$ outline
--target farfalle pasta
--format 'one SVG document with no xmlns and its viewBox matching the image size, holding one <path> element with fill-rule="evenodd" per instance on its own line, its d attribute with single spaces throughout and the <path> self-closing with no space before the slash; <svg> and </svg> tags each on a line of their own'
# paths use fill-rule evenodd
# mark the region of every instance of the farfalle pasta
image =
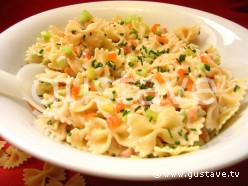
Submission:
<svg viewBox="0 0 248 186">
<path fill-rule="evenodd" d="M 200 33 L 200 28 L 196 25 L 179 25 L 170 33 L 166 28 L 158 23 L 148 26 L 142 18 L 135 15 L 130 15 L 123 18 L 118 16 L 111 21 L 100 18 L 94 17 L 85 9 L 80 16 L 70 20 L 63 31 L 52 24 L 48 31 L 42 31 L 36 43 L 26 51 L 26 63 L 40 63 L 47 66 L 46 72 L 37 75 L 36 88 L 36 95 L 44 106 L 44 111 L 37 117 L 38 124 L 44 129 L 45 133 L 72 146 L 81 150 L 99 154 L 122 157 L 135 157 L 150 158 L 172 156 L 196 150 L 209 141 L 213 136 L 218 134 L 227 120 L 237 112 L 247 89 L 245 80 L 240 78 L 233 78 L 231 73 L 220 67 L 220 57 L 213 45 L 203 49 L 193 43 Z"/>
</svg>

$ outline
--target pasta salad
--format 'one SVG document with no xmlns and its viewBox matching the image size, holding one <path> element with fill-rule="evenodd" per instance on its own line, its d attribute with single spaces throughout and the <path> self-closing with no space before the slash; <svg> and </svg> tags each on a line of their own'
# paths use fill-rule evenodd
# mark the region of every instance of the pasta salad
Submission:
<svg viewBox="0 0 248 186">
<path fill-rule="evenodd" d="M 236 113 L 246 92 L 245 80 L 233 78 L 230 72 L 220 67 L 220 57 L 216 49 L 212 46 L 201 48 L 194 43 L 200 34 L 200 29 L 197 25 L 179 26 L 169 32 L 162 24 L 147 25 L 143 19 L 136 15 L 129 15 L 123 18 L 118 16 L 109 21 L 102 18 L 95 17 L 85 9 L 81 15 L 69 21 L 64 30 L 62 30 L 51 24 L 48 31 L 42 31 L 35 44 L 26 51 L 26 63 L 39 63 L 47 66 L 45 72 L 37 75 L 36 96 L 40 98 L 44 108 L 43 113 L 37 116 L 37 123 L 43 128 L 45 133 L 54 138 L 67 143 L 76 148 L 89 152 L 105 155 L 121 157 L 132 157 L 151 158 L 173 156 L 196 150 L 218 134 L 228 119 Z"/>
</svg>

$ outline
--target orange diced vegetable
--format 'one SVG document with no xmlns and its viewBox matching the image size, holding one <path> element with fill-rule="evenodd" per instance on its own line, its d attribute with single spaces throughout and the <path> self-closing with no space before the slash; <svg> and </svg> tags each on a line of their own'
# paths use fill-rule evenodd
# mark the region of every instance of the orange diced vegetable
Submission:
<svg viewBox="0 0 248 186">
<path fill-rule="evenodd" d="M 168 95 L 164 98 L 163 99 L 162 101 L 161 99 L 160 106 L 165 106 L 169 104 L 172 104 L 173 102 L 173 100 L 169 93 L 165 94 Z"/>
<path fill-rule="evenodd" d="M 201 131 L 202 131 L 202 134 L 198 137 L 205 142 L 209 141 L 210 138 L 208 133 L 206 129 L 203 128 Z"/>
<path fill-rule="evenodd" d="M 148 95 L 152 97 L 155 97 L 156 93 L 155 91 L 150 91 L 146 92 L 147 94 Z"/>
<path fill-rule="evenodd" d="M 126 105 L 122 103 L 117 103 L 116 106 L 116 112 L 118 113 L 122 110 L 126 108 Z"/>
<path fill-rule="evenodd" d="M 116 53 L 112 53 L 107 55 L 107 60 L 115 61 L 117 57 L 117 54 Z"/>
<path fill-rule="evenodd" d="M 205 63 L 209 62 L 208 61 L 207 57 L 203 55 L 200 56 L 202 62 Z"/>
<path fill-rule="evenodd" d="M 163 99 L 162 101 L 161 99 L 160 106 L 165 106 L 170 104 L 170 101 L 167 99 Z"/>
<path fill-rule="evenodd" d="M 151 33 L 152 31 L 155 35 L 156 34 L 157 28 L 161 27 L 160 26 L 160 24 L 154 24 L 151 28 Z"/>
<path fill-rule="evenodd" d="M 187 115 L 189 122 L 193 122 L 197 120 L 198 118 L 198 107 L 194 107 L 192 108 L 191 108 L 188 110 Z"/>
<path fill-rule="evenodd" d="M 157 41 L 163 43 L 167 43 L 168 41 L 168 39 L 164 36 L 157 36 L 156 39 Z"/>
<path fill-rule="evenodd" d="M 122 47 L 124 51 L 124 54 L 126 54 L 130 52 L 131 51 L 131 47 L 129 46 L 124 46 Z"/>
<path fill-rule="evenodd" d="M 66 67 L 64 70 L 64 71 L 67 75 L 71 76 L 72 72 L 70 67 Z"/>
<path fill-rule="evenodd" d="M 94 85 L 94 84 L 93 82 L 90 86 L 90 91 L 96 91 L 96 89 Z"/>
<path fill-rule="evenodd" d="M 132 24 L 130 23 L 125 25 L 128 27 L 126 28 L 131 29 L 132 28 Z"/>
<path fill-rule="evenodd" d="M 189 77 L 185 88 L 189 91 L 193 91 L 192 90 L 194 83 Z"/>
<path fill-rule="evenodd" d="M 185 76 L 185 72 L 187 72 L 183 69 L 178 69 L 177 73 L 181 79 L 182 78 Z"/>
<path fill-rule="evenodd" d="M 122 83 L 126 83 L 133 82 L 135 80 L 132 78 L 121 78 L 120 81 Z"/>
<path fill-rule="evenodd" d="M 131 45 L 136 46 L 137 46 L 137 42 L 133 40 L 130 40 L 130 46 L 133 46 Z"/>
<path fill-rule="evenodd" d="M 110 130 L 114 130 L 116 128 L 120 125 L 120 120 L 118 116 L 119 115 L 113 115 L 115 116 L 111 116 L 107 118 L 106 117 L 106 121 Z"/>
<path fill-rule="evenodd" d="M 71 92 L 73 97 L 76 98 L 78 96 L 80 89 L 80 87 L 76 86 L 72 88 L 72 92 Z"/>
<path fill-rule="evenodd" d="M 155 79 L 160 83 L 164 82 L 163 81 L 163 78 L 160 72 L 156 72 L 153 76 L 152 78 Z"/>
<path fill-rule="evenodd" d="M 77 54 L 78 53 L 78 49 L 75 47 L 73 47 L 73 51 Z"/>
<path fill-rule="evenodd" d="M 65 35 L 63 32 L 58 34 L 60 37 L 64 37 Z"/>
<path fill-rule="evenodd" d="M 85 49 L 82 54 L 82 55 L 83 58 L 87 58 L 89 61 L 91 58 L 91 57 L 89 53 L 89 50 L 87 49 Z"/>
</svg>

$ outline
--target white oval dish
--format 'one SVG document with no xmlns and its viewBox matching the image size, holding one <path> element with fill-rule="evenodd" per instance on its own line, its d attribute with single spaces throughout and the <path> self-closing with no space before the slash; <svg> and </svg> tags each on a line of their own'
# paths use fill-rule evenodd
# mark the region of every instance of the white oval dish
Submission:
<svg viewBox="0 0 248 186">
<path fill-rule="evenodd" d="M 239 112 L 231 121 L 235 123 L 229 127 L 198 151 L 174 157 L 151 159 L 130 159 L 116 158 L 92 154 L 75 149 L 70 146 L 54 140 L 44 135 L 35 125 L 35 118 L 31 112 L 24 103 L 18 101 L 2 95 L 0 95 L 0 135 L 12 144 L 38 158 L 60 166 L 65 168 L 98 176 L 122 179 L 151 180 L 155 177 L 166 179 L 172 178 L 163 176 L 163 174 L 178 172 L 207 171 L 219 169 L 235 163 L 248 157 L 248 137 L 247 133 L 248 129 L 248 118 L 247 99 L 243 103 Z M 108 2 L 98 2 L 81 4 L 63 7 L 38 14 L 22 21 L 11 27 L 0 34 L 0 55 L 1 57 L 0 68 L 15 74 L 24 63 L 24 58 L 25 52 L 29 46 L 33 44 L 39 35 L 40 31 L 45 30 L 52 24 L 62 28 L 65 26 L 68 20 L 79 15 L 82 10 L 87 9 L 96 17 L 102 17 L 110 19 L 117 15 L 126 16 L 124 15 L 136 14 L 144 18 L 145 22 L 149 24 L 160 23 L 171 31 L 174 26 L 183 25 L 189 25 L 198 24 L 202 29 L 199 44 L 204 47 L 206 44 L 212 44 L 216 46 L 222 58 L 222 66 L 231 70 L 235 76 L 247 76 L 248 72 L 248 61 L 247 57 L 248 39 L 248 30 L 232 22 L 220 17 L 204 12 L 192 9 L 174 5 L 160 3 L 133 1 L 112 1 Z"/>
</svg>

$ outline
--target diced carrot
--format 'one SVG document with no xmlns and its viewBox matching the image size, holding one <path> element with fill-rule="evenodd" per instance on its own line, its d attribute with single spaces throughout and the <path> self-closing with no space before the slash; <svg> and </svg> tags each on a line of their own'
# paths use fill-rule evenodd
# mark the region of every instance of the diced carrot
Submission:
<svg viewBox="0 0 248 186">
<path fill-rule="evenodd" d="M 74 98 L 76 98 L 78 96 L 80 89 L 80 87 L 76 86 L 72 88 L 71 93 Z"/>
<path fill-rule="evenodd" d="M 66 41 L 62 41 L 62 45 L 64 46 L 68 44 L 67 43 Z"/>
<path fill-rule="evenodd" d="M 203 55 L 201 55 L 200 58 L 203 63 L 207 63 L 208 61 L 207 57 Z"/>
<path fill-rule="evenodd" d="M 163 78 L 160 72 L 156 72 L 153 76 L 152 78 L 156 80 L 160 83 L 164 82 L 163 81 Z"/>
<path fill-rule="evenodd" d="M 120 120 L 118 116 L 119 115 L 113 115 L 115 116 L 111 116 L 107 118 L 106 117 L 106 121 L 110 130 L 114 130 L 116 128 L 120 125 Z"/>
<path fill-rule="evenodd" d="M 91 59 L 90 52 L 89 54 L 89 49 L 85 49 L 82 54 L 83 59 L 84 58 L 87 58 L 89 61 Z"/>
<path fill-rule="evenodd" d="M 158 27 L 159 29 L 160 25 L 161 24 L 154 24 L 151 28 L 151 32 L 155 34 L 157 30 Z"/>
<path fill-rule="evenodd" d="M 90 91 L 96 91 L 96 89 L 94 85 L 94 84 L 93 82 L 90 86 Z"/>
<path fill-rule="evenodd" d="M 182 78 L 185 76 L 185 72 L 187 72 L 183 69 L 178 69 L 177 73 L 181 79 Z"/>
<path fill-rule="evenodd" d="M 130 52 L 131 51 L 131 47 L 127 45 L 122 47 L 124 51 L 124 54 L 126 54 Z"/>
<path fill-rule="evenodd" d="M 65 73 L 70 76 L 72 75 L 72 72 L 70 67 L 66 67 L 64 70 Z"/>
<path fill-rule="evenodd" d="M 116 53 L 112 53 L 107 55 L 107 60 L 115 61 L 117 57 L 117 54 Z"/>
<path fill-rule="evenodd" d="M 202 131 L 202 134 L 198 137 L 205 142 L 209 141 L 210 138 L 208 133 L 206 129 L 203 128 L 201 131 Z"/>
<path fill-rule="evenodd" d="M 121 78 L 120 81 L 120 83 L 126 83 L 133 82 L 135 80 L 132 78 Z"/>
<path fill-rule="evenodd" d="M 130 23 L 125 25 L 128 27 L 126 28 L 131 29 L 132 28 L 132 24 Z"/>
<path fill-rule="evenodd" d="M 150 91 L 146 92 L 147 94 L 148 95 L 152 97 L 155 97 L 156 93 L 155 91 Z"/>
<path fill-rule="evenodd" d="M 118 113 L 122 110 L 126 108 L 126 105 L 122 103 L 117 103 L 116 106 L 116 112 Z"/>
<path fill-rule="evenodd" d="M 137 46 L 137 42 L 133 40 L 128 41 L 130 42 L 130 46 L 133 46 L 131 45 L 136 46 Z"/>
<path fill-rule="evenodd" d="M 187 115 L 189 122 L 193 122 L 197 120 L 198 118 L 198 107 L 194 107 L 192 108 L 191 108 L 188 110 Z"/>
<path fill-rule="evenodd" d="M 164 99 L 160 101 L 160 106 L 165 106 L 170 104 L 170 101 L 168 99 Z"/>
<path fill-rule="evenodd" d="M 189 77 L 185 88 L 189 91 L 193 91 L 192 90 L 194 83 Z"/>
<path fill-rule="evenodd" d="M 62 33 L 57 34 L 61 37 L 65 37 L 65 35 L 62 31 Z"/>
<path fill-rule="evenodd" d="M 73 50 L 77 55 L 78 51 L 76 47 L 73 47 Z"/>
<path fill-rule="evenodd" d="M 67 85 L 66 84 L 65 82 L 58 82 L 58 87 L 62 87 Z"/>
<path fill-rule="evenodd" d="M 165 95 L 168 95 L 164 98 L 162 98 L 164 99 L 160 101 L 160 106 L 165 106 L 169 104 L 172 104 L 173 102 L 173 100 L 169 93 L 169 92 Z"/>
<path fill-rule="evenodd" d="M 163 43 L 167 43 L 168 41 L 167 37 L 163 36 L 156 36 L 156 40 L 159 42 Z"/>
</svg>

